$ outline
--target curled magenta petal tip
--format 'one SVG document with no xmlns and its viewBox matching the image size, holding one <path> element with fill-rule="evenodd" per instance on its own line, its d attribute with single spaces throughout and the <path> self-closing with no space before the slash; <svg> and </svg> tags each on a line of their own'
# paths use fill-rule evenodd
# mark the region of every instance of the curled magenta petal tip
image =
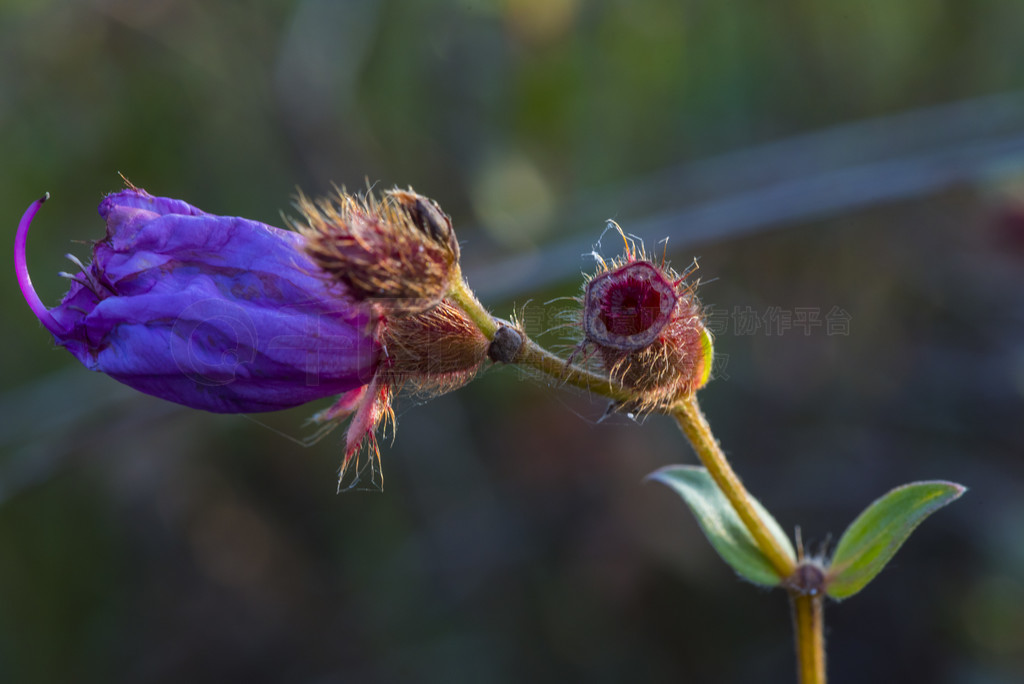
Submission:
<svg viewBox="0 0 1024 684">
<path fill-rule="evenodd" d="M 58 335 L 65 331 L 52 316 L 37 294 L 32 284 L 26 261 L 26 252 L 27 236 L 31 223 L 40 207 L 50 196 L 48 192 L 39 199 L 33 202 L 27 209 L 20 220 L 16 234 L 14 251 L 15 269 L 18 282 L 25 299 L 30 308 L 44 326 L 52 333 Z"/>
</svg>

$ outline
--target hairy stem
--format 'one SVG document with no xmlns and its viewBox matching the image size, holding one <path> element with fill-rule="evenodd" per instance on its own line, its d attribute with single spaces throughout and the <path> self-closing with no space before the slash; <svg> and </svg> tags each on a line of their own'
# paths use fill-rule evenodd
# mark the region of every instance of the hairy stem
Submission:
<svg viewBox="0 0 1024 684">
<path fill-rule="evenodd" d="M 795 569 L 795 561 L 769 530 L 755 509 L 751 497 L 728 462 L 697 402 L 694 394 L 680 400 L 673 408 L 672 414 L 694 449 L 699 459 L 730 503 L 752 536 L 758 547 L 782 579 L 789 577 Z"/>
<path fill-rule="evenodd" d="M 457 265 L 452 276 L 452 284 L 446 296 L 463 310 L 488 340 L 492 340 L 500 325 L 495 319 L 483 306 L 472 291 L 467 285 L 462 277 L 461 270 Z"/>
<path fill-rule="evenodd" d="M 714 436 L 693 394 L 675 403 L 671 411 L 703 464 L 732 505 L 762 552 L 782 579 L 789 577 L 795 569 L 794 560 L 769 531 L 755 510 L 750 496 L 731 467 Z M 533 368 L 568 384 L 600 394 L 614 400 L 626 402 L 632 399 L 631 393 L 608 376 L 595 373 L 570 363 L 542 348 L 524 335 L 523 346 L 515 360 L 517 364 Z M 447 296 L 462 309 L 488 339 L 492 339 L 500 325 L 482 305 L 457 272 Z"/>
<path fill-rule="evenodd" d="M 823 598 L 822 594 L 808 595 L 792 592 L 790 596 L 792 609 L 798 670 L 798 684 L 826 684 L 825 668 Z"/>
<path fill-rule="evenodd" d="M 669 409 L 704 466 L 743 522 L 761 551 L 783 581 L 791 577 L 796 569 L 796 561 L 774 536 L 754 508 L 753 500 L 728 462 L 693 394 L 678 401 Z M 800 684 L 825 684 L 823 621 L 823 598 L 819 595 L 812 596 L 790 589 Z M 539 346 L 520 330 L 524 341 L 514 363 L 532 368 L 563 382 L 624 403 L 633 398 L 628 390 L 608 376 L 595 373 L 571 363 Z M 447 296 L 466 313 L 488 339 L 493 340 L 501 324 L 480 303 L 462 279 L 460 273 Z"/>
<path fill-rule="evenodd" d="M 518 365 L 529 367 L 569 385 L 590 391 L 615 401 L 628 402 L 633 396 L 611 377 L 593 372 L 571 363 L 548 351 L 529 338 L 520 330 L 523 337 L 523 344 L 514 362 Z M 457 283 L 448 291 L 448 298 L 461 308 L 488 339 L 493 339 L 496 332 L 501 325 L 482 305 L 460 277 L 452 279 Z"/>
</svg>

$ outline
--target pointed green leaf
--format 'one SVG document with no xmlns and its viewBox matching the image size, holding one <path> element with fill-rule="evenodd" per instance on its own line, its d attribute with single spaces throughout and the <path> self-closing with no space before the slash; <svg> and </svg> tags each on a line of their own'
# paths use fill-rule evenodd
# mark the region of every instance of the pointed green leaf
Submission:
<svg viewBox="0 0 1024 684">
<path fill-rule="evenodd" d="M 704 468 L 695 466 L 673 465 L 655 471 L 648 478 L 667 484 L 681 496 L 694 514 L 703 532 L 720 556 L 742 577 L 754 583 L 769 586 L 777 586 L 781 579 L 768 560 L 761 552 L 740 518 Z M 791 543 L 773 517 L 755 500 L 754 507 L 771 532 L 795 561 L 795 553 Z"/>
<path fill-rule="evenodd" d="M 872 503 L 844 532 L 832 557 L 826 580 L 828 596 L 842 600 L 860 591 L 880 572 L 917 526 L 932 513 L 960 497 L 967 489 L 960 484 L 941 481 L 927 481 L 908 484 L 894 489 Z"/>
</svg>

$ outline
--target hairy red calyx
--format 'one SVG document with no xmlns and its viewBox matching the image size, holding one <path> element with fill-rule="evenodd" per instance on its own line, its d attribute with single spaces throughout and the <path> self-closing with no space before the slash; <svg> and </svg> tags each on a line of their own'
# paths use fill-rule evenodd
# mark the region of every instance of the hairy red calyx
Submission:
<svg viewBox="0 0 1024 684">
<path fill-rule="evenodd" d="M 371 194 L 354 195 L 341 191 L 330 197 L 314 201 L 300 195 L 297 205 L 305 220 L 294 225 L 305 239 L 305 249 L 329 284 L 342 296 L 365 306 L 371 315 L 371 334 L 383 353 L 370 385 L 343 395 L 334 406 L 316 416 L 315 421 L 329 427 L 349 418 L 339 488 L 379 486 L 379 452 L 376 435 L 379 426 L 393 420 L 392 399 L 404 387 L 423 394 L 437 395 L 454 389 L 471 380 L 487 357 L 490 342 L 464 312 L 445 297 L 460 277 L 458 244 L 451 221 L 434 201 L 408 190 L 391 189 L 378 198 Z M 369 445 L 369 459 L 362 461 L 360 456 L 364 444 Z M 362 474 L 369 465 L 369 478 Z"/>
<path fill-rule="evenodd" d="M 346 434 L 345 454 L 339 477 L 339 488 L 379 488 L 379 464 L 380 454 L 376 436 L 378 427 L 390 421 L 394 425 L 393 399 L 398 392 L 407 388 L 416 393 L 433 396 L 457 389 L 472 380 L 487 357 L 490 342 L 460 308 L 446 299 L 425 312 L 386 315 L 379 318 L 374 336 L 380 343 L 385 354 L 370 384 L 342 396 L 335 405 L 314 417 L 316 422 L 330 426 L 350 418 Z M 360 461 L 363 444 L 369 445 L 369 459 Z M 363 475 L 364 465 L 369 467 L 368 478 Z"/>
<path fill-rule="evenodd" d="M 712 359 L 712 344 L 695 291 L 696 283 L 687 283 L 686 278 L 695 266 L 680 275 L 664 263 L 656 264 L 623 235 L 626 245 L 625 256 L 610 263 L 602 261 L 600 271 L 585 285 L 581 323 L 585 339 L 580 348 L 589 355 L 595 355 L 606 372 L 635 393 L 635 399 L 627 406 L 630 411 L 643 412 L 666 408 L 678 399 L 703 387 L 709 379 Z"/>
<path fill-rule="evenodd" d="M 415 391 L 435 395 L 453 390 L 469 382 L 475 375 L 486 358 L 490 342 L 462 310 L 446 299 L 428 311 L 416 314 L 392 317 L 386 320 L 381 335 L 382 345 L 388 357 L 379 371 L 392 387 L 410 385 Z"/>
</svg>

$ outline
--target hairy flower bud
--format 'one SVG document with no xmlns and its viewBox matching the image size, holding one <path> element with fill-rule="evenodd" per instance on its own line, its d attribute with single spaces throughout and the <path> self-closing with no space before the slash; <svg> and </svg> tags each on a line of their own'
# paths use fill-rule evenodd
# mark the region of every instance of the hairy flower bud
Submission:
<svg viewBox="0 0 1024 684">
<path fill-rule="evenodd" d="M 304 197 L 299 201 L 308 223 L 299 234 L 245 219 L 211 215 L 176 199 L 156 197 L 134 187 L 105 197 L 99 208 L 108 234 L 94 245 L 92 263 L 69 275 L 71 287 L 60 305 L 48 310 L 33 289 L 24 254 L 29 227 L 45 197 L 28 207 L 15 238 L 15 268 L 26 302 L 57 342 L 84 364 L 138 390 L 183 405 L 215 412 L 259 412 L 287 408 L 337 394 L 337 403 L 314 417 L 324 431 L 349 419 L 340 484 L 354 458 L 367 443 L 375 465 L 379 458 L 375 432 L 393 416 L 393 395 L 405 385 L 426 393 L 442 393 L 470 381 L 487 357 L 490 342 L 464 311 L 445 298 L 453 278 L 459 278 L 459 248 L 449 219 L 433 201 L 409 191 L 391 190 L 380 200 L 341 194 L 315 205 Z M 353 486 L 361 484 L 358 466 Z"/>
<path fill-rule="evenodd" d="M 434 201 L 410 191 L 394 189 L 386 192 L 380 200 L 371 194 L 358 196 L 339 191 L 335 196 L 314 201 L 300 195 L 298 206 L 306 222 L 297 222 L 296 227 L 307 239 L 306 250 L 315 262 L 331 279 L 344 285 L 349 294 L 358 300 L 372 300 L 384 312 L 412 313 L 425 311 L 439 304 L 448 292 L 452 279 L 458 277 L 459 248 L 450 220 Z"/>
<path fill-rule="evenodd" d="M 625 257 L 609 264 L 602 261 L 600 271 L 585 285 L 581 325 L 584 336 L 583 348 L 596 354 L 606 372 L 636 394 L 632 410 L 645 411 L 666 407 L 679 398 L 691 394 L 705 385 L 710 377 L 712 358 L 712 343 L 693 286 L 684 280 L 689 273 L 679 274 L 661 264 L 655 264 L 627 240 Z"/>
</svg>

